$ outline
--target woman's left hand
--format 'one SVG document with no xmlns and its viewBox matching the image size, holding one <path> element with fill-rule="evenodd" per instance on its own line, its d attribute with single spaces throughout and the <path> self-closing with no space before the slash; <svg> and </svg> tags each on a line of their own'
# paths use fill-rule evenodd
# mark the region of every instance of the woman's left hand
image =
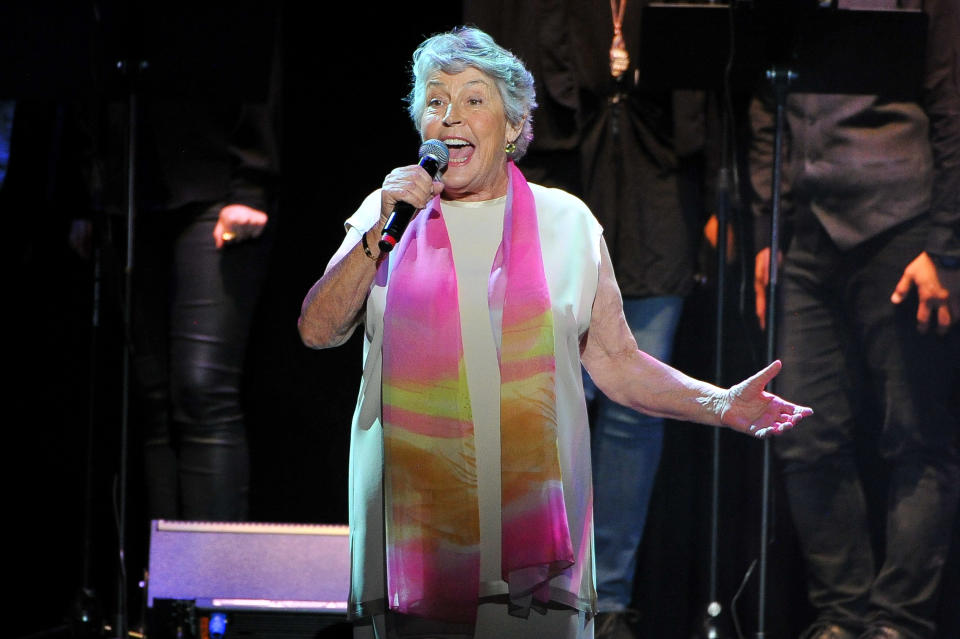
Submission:
<svg viewBox="0 0 960 639">
<path fill-rule="evenodd" d="M 241 204 L 232 204 L 223 207 L 219 213 L 219 218 L 214 230 L 213 235 L 217 249 L 221 249 L 226 245 L 258 237 L 263 233 L 268 217 L 266 213 Z"/>
<path fill-rule="evenodd" d="M 765 387 L 779 372 L 783 364 L 777 359 L 764 369 L 740 383 L 730 388 L 726 393 L 726 406 L 721 412 L 721 423 L 735 430 L 761 438 L 768 435 L 781 433 L 791 428 L 803 418 L 814 414 L 811 408 L 794 404 L 775 395 L 765 391 Z"/>
</svg>

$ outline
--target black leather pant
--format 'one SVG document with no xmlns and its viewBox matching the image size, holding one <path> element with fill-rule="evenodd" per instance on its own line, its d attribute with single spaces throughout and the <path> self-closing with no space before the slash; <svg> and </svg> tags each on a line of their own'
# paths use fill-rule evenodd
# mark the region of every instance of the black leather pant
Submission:
<svg viewBox="0 0 960 639">
<path fill-rule="evenodd" d="M 784 261 L 778 349 L 785 365 L 776 387 L 778 393 L 814 408 L 816 414 L 774 444 L 782 464 L 791 513 L 807 563 L 809 596 L 822 621 L 835 622 L 857 632 L 872 625 L 889 624 L 911 637 L 932 637 L 940 578 L 949 547 L 958 498 L 958 424 L 956 411 L 947 406 L 956 371 L 949 348 L 956 343 L 933 334 L 921 335 L 916 328 L 916 295 L 898 307 L 888 300 L 906 265 L 923 250 L 924 228 L 909 222 L 852 250 L 840 252 L 809 212 L 798 220 L 797 231 Z M 884 547 L 875 556 L 860 463 L 864 449 L 877 452 L 888 474 L 885 509 L 878 518 Z M 864 415 L 875 416 L 864 424 Z"/>
<path fill-rule="evenodd" d="M 149 517 L 195 520 L 244 520 L 248 512 L 249 463 L 241 395 L 242 374 L 255 306 L 265 275 L 270 242 L 270 229 L 260 238 L 216 250 L 212 235 L 220 206 L 203 205 L 170 212 L 142 215 L 137 230 L 133 325 L 134 363 L 144 435 Z"/>
</svg>

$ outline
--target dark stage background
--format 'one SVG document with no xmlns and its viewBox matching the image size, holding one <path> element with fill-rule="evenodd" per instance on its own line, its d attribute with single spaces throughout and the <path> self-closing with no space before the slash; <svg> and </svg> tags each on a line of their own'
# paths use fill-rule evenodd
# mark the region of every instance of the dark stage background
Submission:
<svg viewBox="0 0 960 639">
<path fill-rule="evenodd" d="M 117 561 L 114 510 L 121 401 L 122 330 L 118 300 L 120 273 L 117 260 L 105 259 L 97 343 L 91 347 L 92 265 L 71 253 L 66 241 L 70 219 L 85 214 L 88 203 L 74 196 L 81 187 L 70 179 L 80 159 L 69 152 L 59 154 L 59 189 L 51 194 L 47 181 L 58 106 L 98 98 L 82 92 L 73 74 L 97 51 L 84 48 L 85 10 L 33 5 L 34 11 L 4 9 L 0 23 L 17 24 L 38 60 L 73 61 L 67 73 L 55 64 L 34 70 L 32 86 L 44 86 L 43 73 L 70 78 L 45 94 L 16 95 L 7 66 L 0 66 L 0 97 L 16 97 L 34 120 L 30 168 L 36 178 L 0 204 L 11 247 L 6 282 L 7 367 L 5 437 L 7 498 L 2 506 L 6 528 L 4 580 L 13 594 L 2 634 L 15 637 L 65 622 L 81 585 L 91 585 L 104 609 L 111 610 Z M 413 162 L 419 140 L 403 108 L 410 54 L 424 36 L 460 23 L 459 3 L 438 3 L 425 10 L 408 3 L 342 4 L 329 13 L 289 5 L 283 9 L 283 189 L 278 236 L 249 354 L 245 393 L 252 464 L 252 520 L 321 523 L 346 523 L 348 429 L 360 375 L 361 345 L 358 335 L 336 350 L 313 352 L 301 346 L 295 327 L 301 300 L 342 238 L 342 222 L 393 167 Z M 710 433 L 704 426 L 670 424 L 642 553 L 636 597 L 646 637 L 685 639 L 697 630 L 705 607 L 708 541 Z M 730 601 L 758 551 L 760 444 L 724 432 L 721 551 L 721 595 L 724 626 L 734 637 Z M 776 498 L 767 623 L 768 637 L 793 637 L 808 620 L 802 573 L 783 503 Z M 713 295 L 705 287 L 691 297 L 678 339 L 677 365 L 696 375 L 711 377 Z M 147 530 L 136 436 L 130 447 L 127 570 L 131 584 L 142 578 Z M 759 365 L 758 335 L 731 310 L 727 384 Z M 745 637 L 753 632 L 756 618 L 756 575 L 748 583 L 736 607 Z M 93 423 L 92 480 L 86 487 L 87 431 Z M 953 561 L 950 574 L 953 602 L 958 599 L 958 561 Z M 80 55 L 63 54 L 76 31 Z M 123 247 L 122 228 L 113 223 L 117 252 Z M 83 546 L 85 521 L 92 532 L 92 547 Z M 130 615 L 138 620 L 140 599 L 132 598 Z M 944 605 L 944 620 L 957 617 L 955 606 Z M 730 299 L 739 297 L 734 281 Z"/>
</svg>

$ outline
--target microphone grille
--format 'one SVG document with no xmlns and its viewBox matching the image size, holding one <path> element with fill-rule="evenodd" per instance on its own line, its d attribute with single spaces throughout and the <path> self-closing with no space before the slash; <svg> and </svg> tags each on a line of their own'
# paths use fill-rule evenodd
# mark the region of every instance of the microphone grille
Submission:
<svg viewBox="0 0 960 639">
<path fill-rule="evenodd" d="M 422 143 L 417 157 L 422 158 L 430 154 L 437 159 L 441 171 L 447 166 L 449 158 L 449 152 L 447 146 L 439 140 L 435 139 L 431 139 Z"/>
</svg>

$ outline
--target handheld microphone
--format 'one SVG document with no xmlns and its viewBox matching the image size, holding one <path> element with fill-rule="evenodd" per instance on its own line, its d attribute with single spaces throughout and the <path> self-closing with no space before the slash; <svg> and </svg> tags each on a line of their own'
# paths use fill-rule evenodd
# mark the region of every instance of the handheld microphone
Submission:
<svg viewBox="0 0 960 639">
<path fill-rule="evenodd" d="M 383 229 L 381 238 L 378 243 L 380 250 L 385 253 L 390 252 L 399 241 L 408 224 L 416 212 L 415 207 L 405 202 L 401 201 L 396 204 Z M 435 139 L 424 141 L 419 150 L 419 166 L 423 167 L 428 173 L 432 177 L 446 168 L 449 158 L 449 151 L 444 143 Z"/>
</svg>

